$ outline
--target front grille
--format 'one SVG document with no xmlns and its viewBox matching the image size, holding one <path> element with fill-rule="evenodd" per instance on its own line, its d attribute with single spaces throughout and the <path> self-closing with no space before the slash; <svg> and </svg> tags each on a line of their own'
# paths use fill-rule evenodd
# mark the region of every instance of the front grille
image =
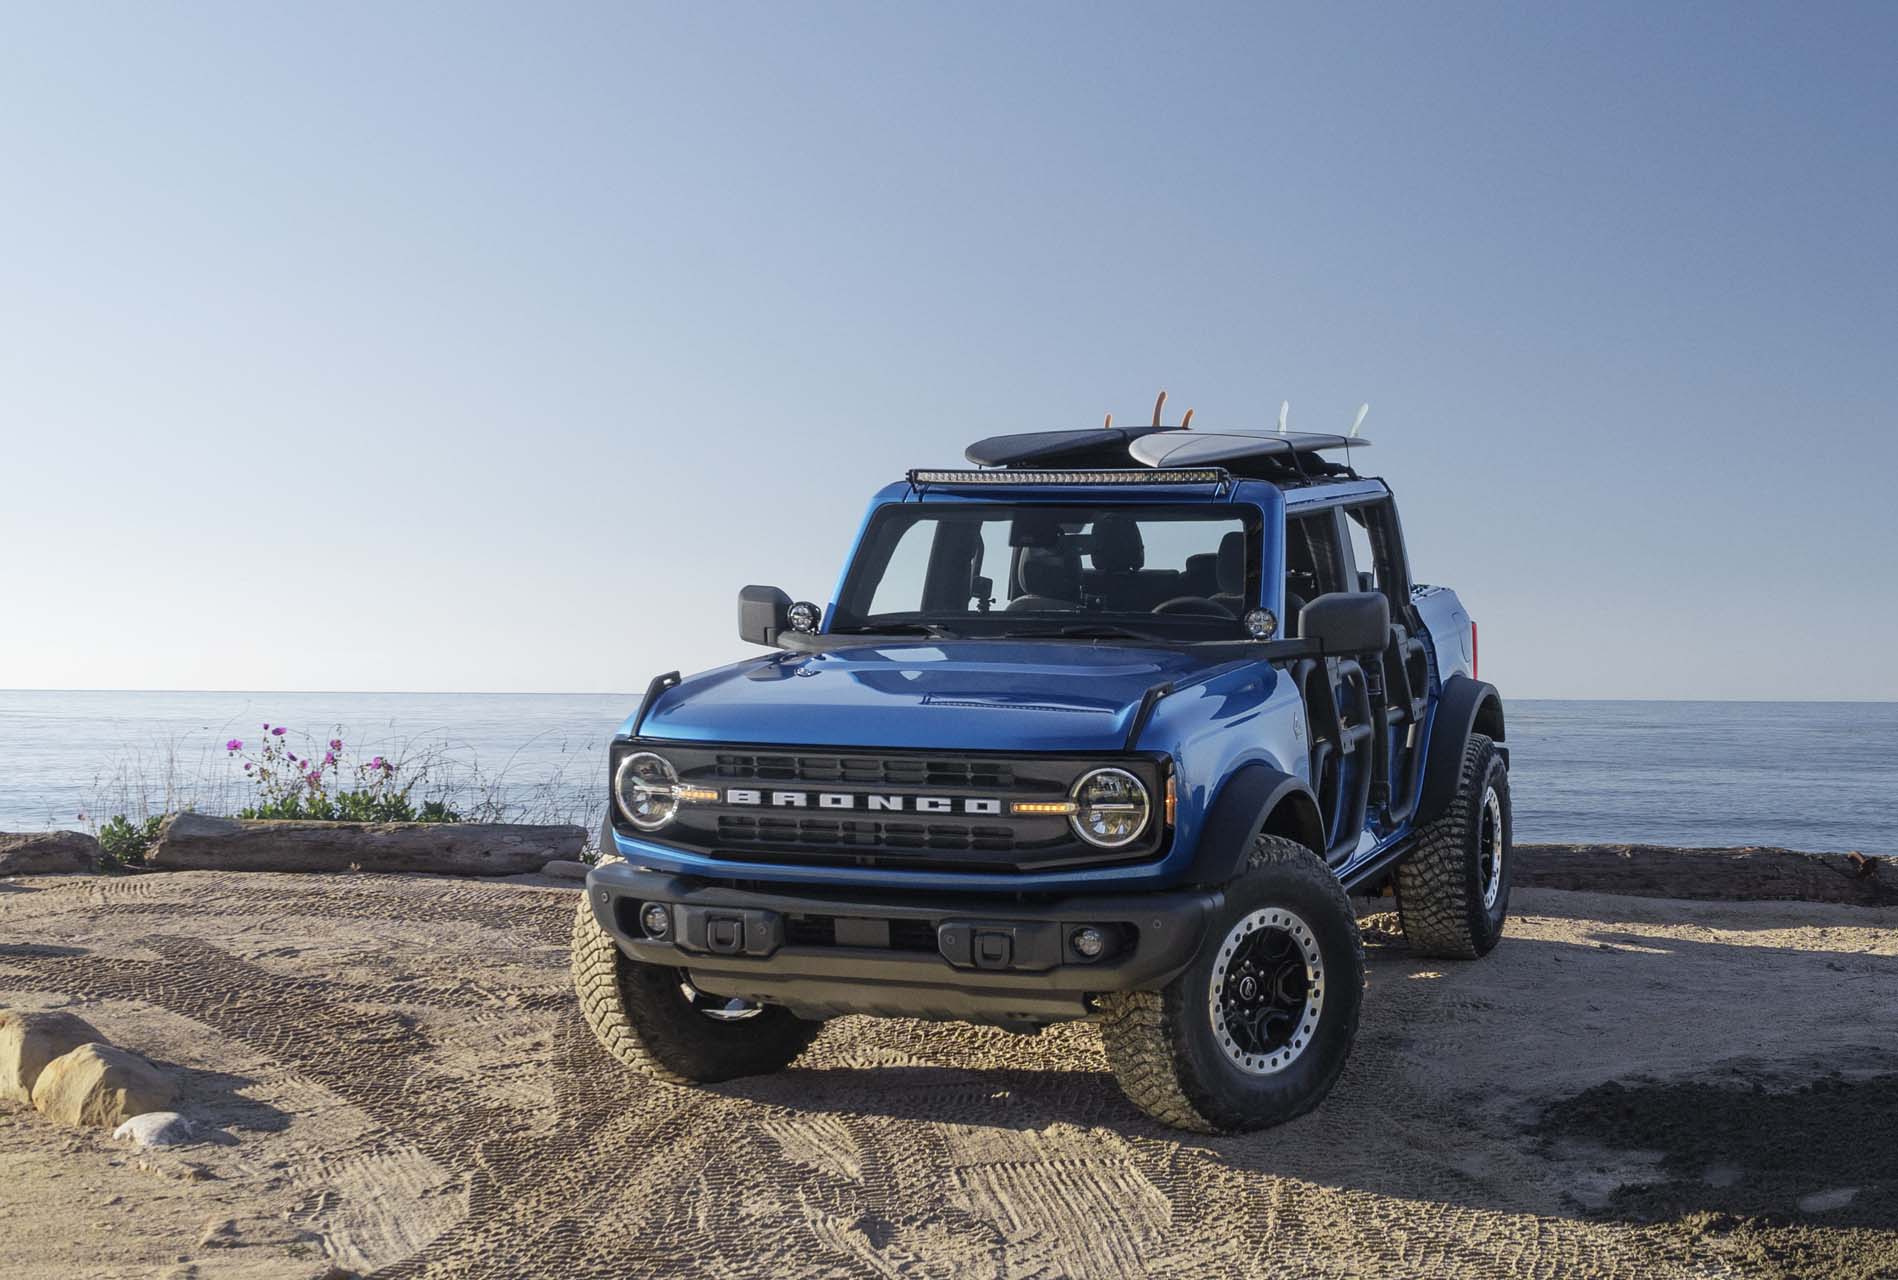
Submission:
<svg viewBox="0 0 1898 1280">
<path fill-rule="evenodd" d="M 652 836 L 621 826 L 628 835 L 718 858 L 741 861 L 1007 872 L 1149 859 L 1163 853 L 1167 834 L 1161 819 L 1166 764 L 1156 757 L 1107 754 L 1089 756 L 911 751 L 850 751 L 710 745 L 652 740 L 614 743 L 608 772 L 628 750 L 650 750 L 670 760 L 684 785 L 716 792 L 717 798 L 682 805 L 673 821 Z M 1081 774 L 1105 764 L 1127 769 L 1146 782 L 1155 812 L 1147 831 L 1129 848 L 1107 852 L 1080 840 L 1064 815 L 1014 815 L 1013 802 L 1064 800 Z"/>
<path fill-rule="evenodd" d="M 929 788 L 1012 789 L 1015 784 L 1012 767 L 1005 761 L 932 757 L 793 754 L 759 754 L 719 752 L 716 757 L 714 776 L 723 780 Z"/>
</svg>

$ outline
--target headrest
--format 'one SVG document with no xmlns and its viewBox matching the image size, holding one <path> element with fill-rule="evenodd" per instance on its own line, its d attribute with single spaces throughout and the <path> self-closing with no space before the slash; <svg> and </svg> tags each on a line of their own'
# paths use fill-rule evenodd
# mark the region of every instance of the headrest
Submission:
<svg viewBox="0 0 1898 1280">
<path fill-rule="evenodd" d="M 1057 552 L 1031 548 L 1022 559 L 1019 572 L 1023 594 L 1048 597 L 1073 602 L 1078 596 L 1079 566 L 1074 559 Z"/>
<path fill-rule="evenodd" d="M 1093 568 L 1102 572 L 1121 573 L 1138 571 L 1144 567 L 1144 543 L 1137 523 L 1127 516 L 1109 515 L 1094 521 L 1090 557 Z"/>
<path fill-rule="evenodd" d="M 1217 568 L 1218 585 L 1221 593 L 1230 595 L 1243 594 L 1246 583 L 1246 554 L 1245 535 L 1243 531 L 1236 530 L 1226 534 L 1220 543 Z"/>
</svg>

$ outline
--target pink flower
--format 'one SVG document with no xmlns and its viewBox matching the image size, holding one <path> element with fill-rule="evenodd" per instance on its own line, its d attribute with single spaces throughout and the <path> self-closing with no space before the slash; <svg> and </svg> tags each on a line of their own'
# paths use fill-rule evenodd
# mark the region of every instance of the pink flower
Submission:
<svg viewBox="0 0 1898 1280">
<path fill-rule="evenodd" d="M 271 730 L 272 735 L 280 737 L 283 736 L 287 731 L 285 727 L 280 726 Z"/>
<path fill-rule="evenodd" d="M 314 788 L 320 786 L 322 781 L 322 775 L 320 771 L 312 771 L 306 775 L 306 779 L 310 786 Z"/>
<path fill-rule="evenodd" d="M 254 766 L 250 763 L 246 763 L 244 766 L 244 771 L 248 773 L 252 772 Z"/>
<path fill-rule="evenodd" d="M 329 747 L 331 751 L 340 751 L 343 746 L 341 738 L 334 738 L 329 741 Z"/>
<path fill-rule="evenodd" d="M 334 752 L 326 752 L 323 762 L 324 765 L 335 765 L 336 759 Z"/>
<path fill-rule="evenodd" d="M 234 738 L 227 741 L 226 746 L 227 751 L 233 754 L 243 748 L 244 744 L 241 739 Z"/>
<path fill-rule="evenodd" d="M 270 730 L 271 726 L 267 723 L 262 724 L 262 729 L 266 731 Z"/>
</svg>

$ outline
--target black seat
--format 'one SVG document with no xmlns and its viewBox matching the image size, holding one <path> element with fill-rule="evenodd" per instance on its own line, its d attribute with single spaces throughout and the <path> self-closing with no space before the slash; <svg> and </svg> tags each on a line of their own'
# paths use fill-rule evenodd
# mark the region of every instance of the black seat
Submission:
<svg viewBox="0 0 1898 1280">
<path fill-rule="evenodd" d="M 1019 580 L 1024 593 L 1009 602 L 1007 611 L 1072 611 L 1079 607 L 1079 559 L 1053 549 L 1029 548 L 1019 564 Z"/>
<path fill-rule="evenodd" d="M 1217 555 L 1213 553 L 1200 553 L 1186 557 L 1182 584 L 1182 594 L 1210 599 L 1218 591 L 1217 566 Z"/>
</svg>

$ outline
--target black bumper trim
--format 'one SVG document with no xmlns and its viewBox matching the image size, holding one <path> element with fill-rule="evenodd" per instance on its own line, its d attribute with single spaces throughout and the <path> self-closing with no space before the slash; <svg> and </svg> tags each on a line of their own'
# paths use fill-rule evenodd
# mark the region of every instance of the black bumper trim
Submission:
<svg viewBox="0 0 1898 1280">
<path fill-rule="evenodd" d="M 844 898 L 758 892 L 613 862 L 594 869 L 587 877 L 587 895 L 596 919 L 635 961 L 685 969 L 695 986 L 709 993 L 769 1001 L 811 1016 L 858 1013 L 1012 1023 L 1073 1019 L 1090 1014 L 1090 996 L 1108 991 L 1158 989 L 1184 969 L 1199 949 L 1206 919 L 1224 903 L 1218 891 L 1181 891 L 1133 895 L 1080 896 L 1029 904 L 962 897 Z M 884 947 L 798 945 L 787 940 L 784 919 L 791 916 L 825 916 L 864 922 L 925 923 L 937 932 L 936 952 Z M 1083 962 L 1065 949 L 1071 931 L 1084 925 L 1118 926 L 1109 955 Z M 661 902 L 671 906 L 674 926 L 665 942 L 645 936 L 637 924 L 639 903 Z M 713 923 L 743 921 L 743 951 L 733 952 L 728 928 L 713 941 Z M 854 929 L 854 936 L 878 936 L 875 927 Z"/>
</svg>

